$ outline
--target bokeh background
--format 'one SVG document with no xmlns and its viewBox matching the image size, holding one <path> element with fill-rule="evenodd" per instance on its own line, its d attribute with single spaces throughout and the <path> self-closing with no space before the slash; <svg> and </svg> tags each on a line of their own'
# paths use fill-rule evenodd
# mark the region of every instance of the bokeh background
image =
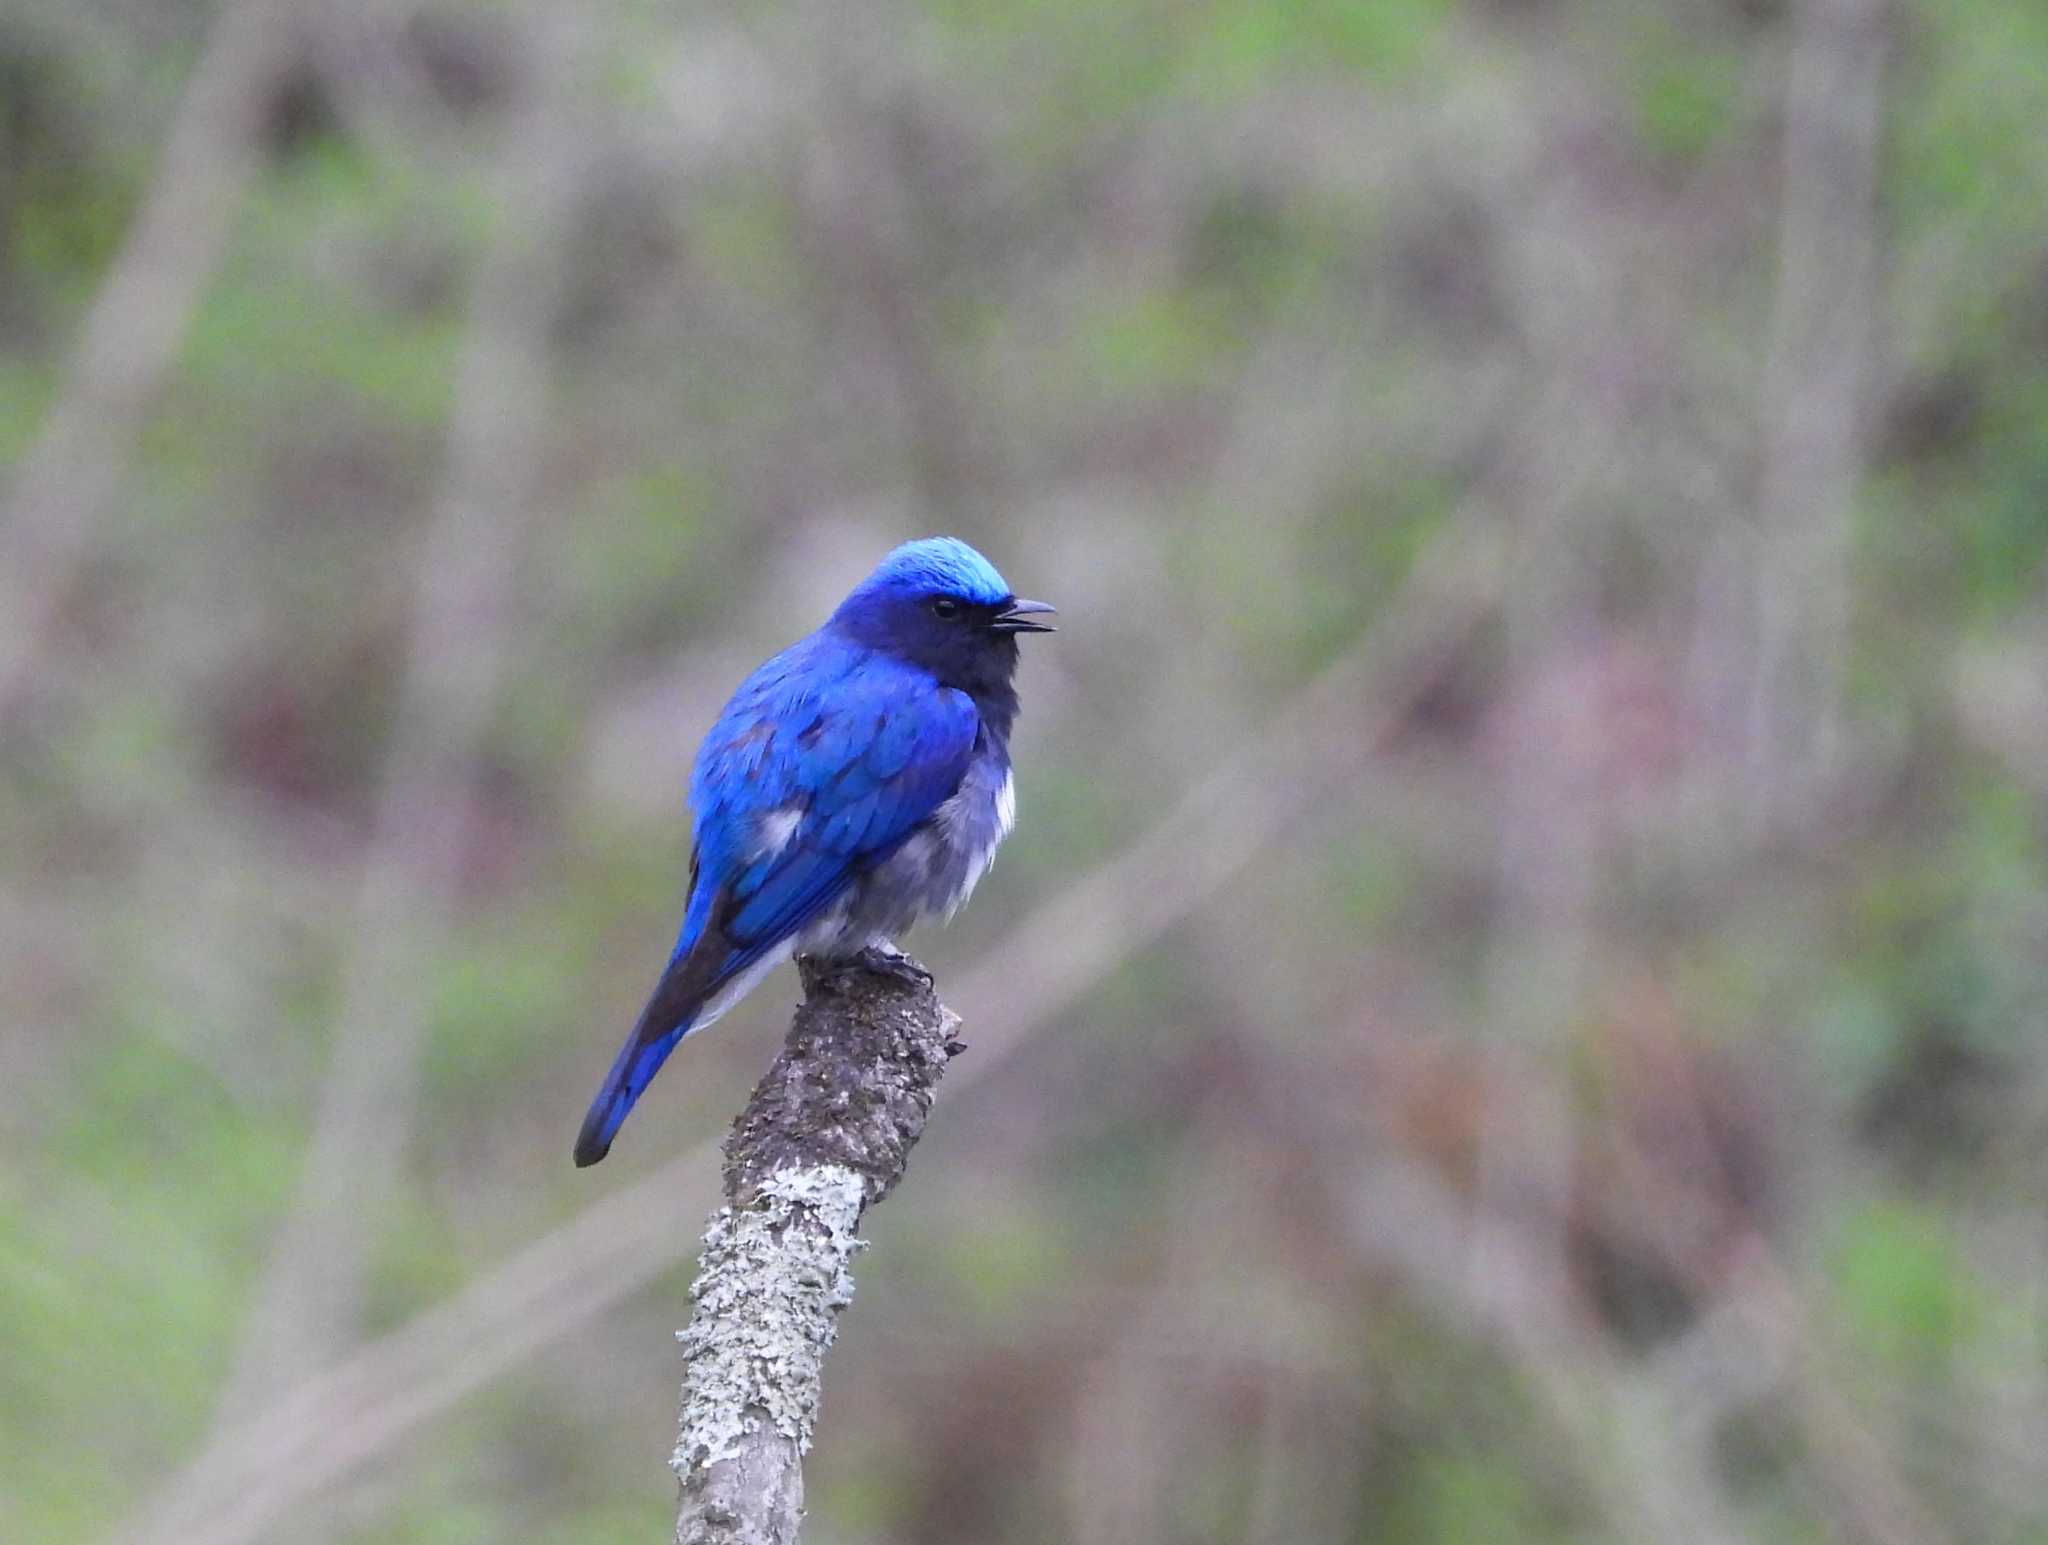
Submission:
<svg viewBox="0 0 2048 1545">
<path fill-rule="evenodd" d="M 1320 0 L 542 5 L 441 0 L 9 0 L 0 17 L 0 1370 L 0 1535 L 11 1541 L 631 1541 L 666 1537 L 679 1325 L 722 1130 L 781 1041 L 793 972 L 677 1057 L 602 1168 L 572 1170 L 570 1137 L 669 945 L 684 873 L 686 760 L 726 692 L 906 536 L 956 531 L 1064 613 L 1058 638 L 1026 641 L 1018 835 L 958 923 L 913 937 L 969 1035 L 905 1185 L 874 1217 L 811 1465 L 812 1542 L 2015 1542 L 2048 1540 L 2048 927 L 2042 798 L 2048 791 L 2048 8 L 2002 0 Z"/>
</svg>

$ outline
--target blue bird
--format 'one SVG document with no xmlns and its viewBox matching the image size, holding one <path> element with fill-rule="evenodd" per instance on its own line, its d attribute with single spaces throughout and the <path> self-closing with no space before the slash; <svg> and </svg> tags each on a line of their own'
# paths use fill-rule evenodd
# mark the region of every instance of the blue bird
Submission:
<svg viewBox="0 0 2048 1545">
<path fill-rule="evenodd" d="M 588 1112 L 573 1152 L 578 1167 L 603 1159 L 626 1117 L 683 1035 L 713 1023 L 782 962 L 799 953 L 841 957 L 890 941 L 926 912 L 950 914 L 966 900 L 1013 823 L 1015 802 L 1008 742 L 1016 713 L 1017 634 L 1055 631 L 1039 618 L 1054 607 L 1017 597 L 986 558 L 958 539 L 939 537 L 906 543 L 889 553 L 819 629 L 758 667 L 728 702 L 697 753 L 690 784 L 694 839 L 685 916 L 667 967 Z"/>
</svg>

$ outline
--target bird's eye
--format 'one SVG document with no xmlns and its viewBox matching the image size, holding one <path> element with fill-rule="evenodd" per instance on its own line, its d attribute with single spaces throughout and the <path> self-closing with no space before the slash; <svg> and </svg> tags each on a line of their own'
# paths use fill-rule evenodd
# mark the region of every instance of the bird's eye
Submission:
<svg viewBox="0 0 2048 1545">
<path fill-rule="evenodd" d="M 961 614 L 962 608 L 958 601 L 950 597 L 941 596 L 933 599 L 930 603 L 930 609 L 933 615 L 943 620 L 954 620 Z"/>
</svg>

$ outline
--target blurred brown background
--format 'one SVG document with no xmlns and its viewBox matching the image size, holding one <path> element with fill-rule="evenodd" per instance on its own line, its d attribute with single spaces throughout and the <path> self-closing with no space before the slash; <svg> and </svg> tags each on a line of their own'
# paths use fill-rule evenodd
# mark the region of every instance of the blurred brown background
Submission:
<svg viewBox="0 0 2048 1545">
<path fill-rule="evenodd" d="M 671 940 L 684 875 L 686 762 L 725 693 L 904 537 L 955 531 L 1064 616 L 1024 666 L 1018 835 L 957 925 L 913 936 L 969 1035 L 905 1185 L 879 1213 L 829 1375 L 806 1538 L 829 1542 L 2015 1542 L 2048 1540 L 2043 830 L 2048 423 L 2048 8 L 2009 0 L 1280 0 L 737 6 L 12 0 L 0 12 L 0 1152 L 0 1535 L 11 1541 L 615 1541 L 663 1539 L 683 1295 L 724 1127 L 781 1038 L 793 972 L 677 1057 L 601 1170 L 571 1169 L 570 1137 Z"/>
</svg>

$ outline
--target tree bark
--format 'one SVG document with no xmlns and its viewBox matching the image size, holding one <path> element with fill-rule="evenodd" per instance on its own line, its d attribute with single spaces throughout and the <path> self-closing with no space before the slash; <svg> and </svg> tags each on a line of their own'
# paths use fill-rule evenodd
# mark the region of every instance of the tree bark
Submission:
<svg viewBox="0 0 2048 1545">
<path fill-rule="evenodd" d="M 677 1545 L 794 1545 L 803 1514 L 802 1471 L 821 1397 L 823 1360 L 854 1286 L 849 1269 L 862 1213 L 896 1185 L 927 1117 L 938 1078 L 961 1044 L 952 1036 L 960 1021 L 938 1000 L 929 976 L 913 961 L 871 950 L 851 962 L 799 961 L 806 993 L 780 1055 L 756 1089 L 725 1143 L 724 1203 L 707 1226 L 689 1327 L 679 1334 L 686 1360 L 677 1444 L 671 1462 L 681 1484 Z"/>
</svg>

